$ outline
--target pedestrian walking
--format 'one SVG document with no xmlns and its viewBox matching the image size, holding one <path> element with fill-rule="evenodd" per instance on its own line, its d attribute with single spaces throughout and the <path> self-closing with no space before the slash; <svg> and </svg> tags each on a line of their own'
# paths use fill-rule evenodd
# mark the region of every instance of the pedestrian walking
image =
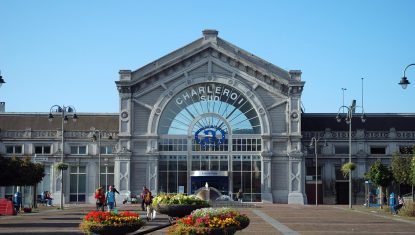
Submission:
<svg viewBox="0 0 415 235">
<path fill-rule="evenodd" d="M 240 202 L 242 202 L 243 197 L 243 193 L 242 189 L 238 189 L 240 190 L 238 191 L 236 197 L 237 195 L 237 200 Z"/>
<path fill-rule="evenodd" d="M 115 209 L 115 193 L 112 189 L 112 185 L 110 185 L 108 190 L 105 195 L 107 207 L 107 211 L 110 212 L 110 211 Z"/>
<path fill-rule="evenodd" d="M 16 211 L 18 213 L 20 212 L 21 204 L 22 203 L 21 194 L 18 190 L 14 195 L 13 198 L 13 204 Z"/>
<path fill-rule="evenodd" d="M 96 210 L 99 211 L 99 210 L 104 211 L 104 206 L 106 198 L 105 197 L 105 193 L 103 192 L 103 188 L 101 187 L 97 189 L 96 189 L 95 193 L 96 205 Z"/>
<path fill-rule="evenodd" d="M 120 194 L 118 190 L 115 188 L 115 185 L 112 185 L 112 191 L 114 192 L 114 196 L 116 192 L 118 195 Z M 114 205 L 114 207 L 117 207 L 116 202 L 115 200 Z"/>
<path fill-rule="evenodd" d="M 142 211 L 145 211 L 145 197 L 149 191 L 147 187 L 145 185 L 143 188 L 142 194 L 141 192 L 140 196 L 142 200 L 141 205 Z"/>
</svg>

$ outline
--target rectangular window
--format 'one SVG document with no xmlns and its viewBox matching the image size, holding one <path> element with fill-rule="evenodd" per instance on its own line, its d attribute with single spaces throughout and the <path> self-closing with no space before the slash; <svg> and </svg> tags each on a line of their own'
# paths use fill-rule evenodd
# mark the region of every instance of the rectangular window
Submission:
<svg viewBox="0 0 415 235">
<path fill-rule="evenodd" d="M 9 154 L 23 154 L 23 149 L 22 145 L 6 145 L 6 153 Z"/>
<path fill-rule="evenodd" d="M 159 147 L 158 145 L 159 151 L 187 151 L 187 139 L 161 139 L 159 142 Z"/>
<path fill-rule="evenodd" d="M 335 146 L 335 154 L 349 154 L 349 146 Z"/>
<path fill-rule="evenodd" d="M 171 155 L 167 156 L 159 156 L 159 192 L 177 193 L 179 186 L 184 186 L 184 191 L 186 194 L 187 186 L 187 156 L 181 155 Z M 200 168 L 200 156 L 193 156 L 192 159 L 193 167 L 197 166 Z M 199 165 L 196 164 L 199 163 Z"/>
<path fill-rule="evenodd" d="M 101 146 L 100 153 L 103 154 L 113 154 L 113 152 L 114 146 Z"/>
<path fill-rule="evenodd" d="M 224 155 L 220 156 L 220 171 L 228 171 L 228 157 L 229 156 Z"/>
<path fill-rule="evenodd" d="M 86 200 L 86 167 L 84 166 L 71 166 L 70 169 L 70 199 L 69 197 L 70 202 L 85 202 Z"/>
<path fill-rule="evenodd" d="M 44 170 L 45 175 L 40 183 L 38 183 L 37 188 L 37 194 L 40 196 L 42 192 L 47 191 L 51 191 L 51 186 L 50 188 L 51 182 L 51 166 L 45 166 L 45 172 Z"/>
<path fill-rule="evenodd" d="M 384 147 L 371 147 L 370 149 L 370 153 L 373 154 L 382 154 L 382 155 L 386 154 L 386 148 Z"/>
<path fill-rule="evenodd" d="M 246 152 L 255 151 L 261 151 L 261 139 L 256 139 L 244 138 L 238 139 L 240 138 L 234 138 L 232 142 L 232 150 L 235 151 L 242 151 Z"/>
<path fill-rule="evenodd" d="M 192 171 L 197 171 L 201 170 L 200 156 L 192 156 Z"/>
<path fill-rule="evenodd" d="M 74 155 L 86 155 L 86 153 L 87 147 L 85 146 L 71 146 L 71 154 Z"/>
<path fill-rule="evenodd" d="M 39 145 L 35 146 L 35 154 L 51 154 L 51 146 L 49 145 Z"/>
<path fill-rule="evenodd" d="M 101 174 L 100 179 L 101 185 L 104 189 L 108 189 L 109 187 L 109 185 L 114 185 L 114 166 L 110 166 L 106 165 L 108 166 L 102 166 L 101 169 Z"/>
</svg>

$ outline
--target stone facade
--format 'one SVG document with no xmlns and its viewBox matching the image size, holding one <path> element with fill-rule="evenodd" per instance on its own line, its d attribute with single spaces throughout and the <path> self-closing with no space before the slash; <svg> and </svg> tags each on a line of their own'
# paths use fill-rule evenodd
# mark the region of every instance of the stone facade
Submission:
<svg viewBox="0 0 415 235">
<path fill-rule="evenodd" d="M 304 84 L 299 70 L 286 71 L 218 37 L 218 31 L 205 29 L 201 38 L 167 55 L 136 70 L 121 70 L 116 85 L 119 92 L 119 114 L 78 114 L 79 122 L 64 124 L 63 131 L 59 120 L 47 122 L 48 113 L 0 113 L 0 155 L 7 157 L 31 157 L 33 161 L 40 162 L 46 166 L 46 177 L 38 187 L 36 194 L 43 190 L 51 191 L 57 204 L 60 200 L 60 174 L 52 167 L 61 160 L 62 133 L 64 138 L 64 161 L 70 164 L 70 169 L 64 173 L 64 203 L 94 203 L 93 194 L 97 186 L 114 184 L 121 194 L 117 199 L 119 203 L 131 193 L 139 194 L 144 184 L 155 193 L 172 192 L 194 193 L 200 186 L 208 183 L 219 193 L 233 196 L 239 188 L 244 190 L 245 202 L 260 202 L 301 204 L 310 203 L 314 194 L 310 190 L 315 183 L 315 152 L 307 148 L 312 137 L 319 138 L 317 182 L 321 191 L 319 200 L 325 204 L 344 203 L 344 179 L 339 176 L 339 166 L 348 159 L 348 125 L 335 122 L 335 114 L 306 114 L 301 111 L 301 95 Z M 359 165 L 353 176 L 355 182 L 354 203 L 363 203 L 362 176 L 377 158 L 389 165 L 392 154 L 402 147 L 414 145 L 414 115 L 390 114 L 367 114 L 368 120 L 365 124 L 354 121 L 352 135 L 352 159 Z M 14 187 L 0 187 L 0 197 L 13 195 Z M 25 195 L 33 194 L 33 188 L 26 187 Z M 90 139 L 99 134 L 99 142 Z M 30 197 L 26 196 L 25 203 L 32 203 Z"/>
</svg>

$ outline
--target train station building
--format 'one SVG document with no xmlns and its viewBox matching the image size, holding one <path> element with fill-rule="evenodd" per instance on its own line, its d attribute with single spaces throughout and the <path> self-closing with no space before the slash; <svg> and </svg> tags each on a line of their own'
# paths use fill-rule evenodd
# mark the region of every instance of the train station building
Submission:
<svg viewBox="0 0 415 235">
<path fill-rule="evenodd" d="M 201 188 L 208 186 L 211 190 L 211 200 L 224 194 L 233 197 L 239 190 L 243 190 L 244 202 L 304 204 L 311 203 L 315 199 L 312 185 L 318 184 L 318 201 L 327 204 L 347 203 L 346 180 L 339 175 L 339 168 L 348 158 L 348 128 L 346 124 L 336 123 L 336 114 L 307 114 L 301 110 L 301 96 L 305 83 L 302 79 L 300 70 L 284 70 L 220 38 L 216 30 L 204 30 L 201 38 L 136 70 L 121 70 L 115 83 L 119 93 L 119 112 L 110 114 L 96 113 L 77 113 L 78 121 L 61 125 L 61 120 L 48 121 L 48 113 L 16 113 L 0 112 L 0 155 L 7 157 L 28 157 L 45 165 L 46 175 L 34 193 L 34 187 L 25 187 L 25 195 L 51 190 L 57 203 L 60 198 L 62 174 L 53 167 L 63 159 L 70 167 L 63 173 L 64 186 L 63 193 L 65 203 L 95 203 L 94 195 L 95 187 L 113 185 L 122 193 L 117 200 L 121 201 L 131 193 L 138 194 L 145 185 L 155 193 L 177 193 L 194 194 Z M 374 161 L 380 159 L 389 165 L 392 154 L 415 143 L 414 114 L 367 114 L 368 122 L 354 125 L 352 135 L 353 140 L 352 149 L 353 161 L 359 166 L 352 176 L 357 182 L 354 197 L 356 203 L 360 202 L 364 193 L 364 182 L 358 182 Z M 314 152 L 307 147 L 313 137 L 320 139 L 318 147 L 319 158 L 317 164 Z M 13 194 L 17 187 L 0 187 L 0 197 Z"/>
</svg>

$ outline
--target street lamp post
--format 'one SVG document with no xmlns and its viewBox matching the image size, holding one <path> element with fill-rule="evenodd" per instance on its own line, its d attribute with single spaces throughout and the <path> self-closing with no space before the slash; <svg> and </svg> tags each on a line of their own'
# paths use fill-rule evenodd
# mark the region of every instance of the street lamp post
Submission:
<svg viewBox="0 0 415 235">
<path fill-rule="evenodd" d="M 406 74 L 406 70 L 410 67 L 415 65 L 415 63 L 414 63 L 407 65 L 405 69 L 404 70 L 404 76 L 403 76 L 398 84 L 402 86 L 403 90 L 404 88 L 405 90 L 410 83 L 407 79 Z"/>
<path fill-rule="evenodd" d="M 52 122 L 54 117 L 52 113 L 60 113 L 61 115 L 61 136 L 62 134 L 61 143 L 61 163 L 65 162 L 64 161 L 64 123 L 67 123 L 70 116 L 71 115 L 72 115 L 72 119 L 74 122 L 78 119 L 75 108 L 72 106 L 66 106 L 62 105 L 62 106 L 58 105 L 54 105 L 50 107 L 49 117 L 48 118 L 50 122 Z M 64 186 L 63 181 L 63 168 L 61 168 L 61 183 L 60 208 L 63 209 L 63 192 Z"/>
<path fill-rule="evenodd" d="M 98 175 L 98 187 L 102 186 L 101 185 L 101 150 L 101 144 L 102 134 L 104 133 L 108 133 L 107 131 L 99 130 L 95 130 L 93 135 L 92 138 L 93 141 L 97 141 L 98 140 Z M 110 141 L 112 138 L 112 136 L 110 134 L 108 138 Z"/>
<path fill-rule="evenodd" d="M 317 149 L 318 143 L 320 139 L 321 138 L 312 137 L 311 140 L 310 146 L 313 146 L 313 142 L 314 144 L 315 162 L 315 201 L 316 207 L 318 204 L 318 154 Z"/>
<path fill-rule="evenodd" d="M 352 163 L 352 159 L 351 154 L 352 148 L 351 144 L 352 130 L 351 132 L 353 114 L 355 113 L 356 105 L 356 100 L 353 100 L 351 105 L 349 106 L 341 106 L 338 111 L 336 118 L 337 122 L 341 122 L 342 119 L 340 111 L 343 108 L 347 109 L 347 113 L 345 118 L 345 122 L 349 125 L 349 161 L 350 165 Z M 350 168 L 349 173 L 349 208 L 352 208 L 352 173 Z M 363 106 L 362 109 L 362 113 L 361 120 L 363 124 L 366 121 L 366 117 L 363 110 Z"/>
</svg>

